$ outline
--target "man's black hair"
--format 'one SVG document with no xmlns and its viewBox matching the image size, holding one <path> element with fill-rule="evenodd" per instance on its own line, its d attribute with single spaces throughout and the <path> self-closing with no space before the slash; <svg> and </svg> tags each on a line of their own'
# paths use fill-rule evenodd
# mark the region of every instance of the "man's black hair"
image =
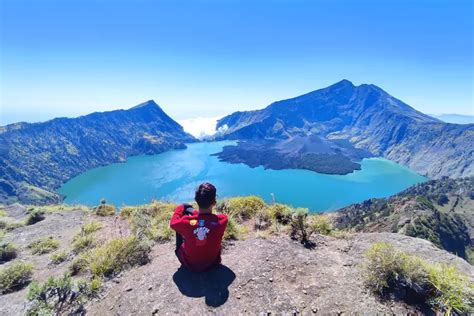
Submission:
<svg viewBox="0 0 474 316">
<path fill-rule="evenodd" d="M 204 208 L 204 209 L 209 207 L 214 203 L 216 202 L 216 190 L 215 186 L 210 183 L 203 183 L 198 186 L 198 187 L 195 192 L 195 201 L 196 201 L 200 208 Z"/>
</svg>

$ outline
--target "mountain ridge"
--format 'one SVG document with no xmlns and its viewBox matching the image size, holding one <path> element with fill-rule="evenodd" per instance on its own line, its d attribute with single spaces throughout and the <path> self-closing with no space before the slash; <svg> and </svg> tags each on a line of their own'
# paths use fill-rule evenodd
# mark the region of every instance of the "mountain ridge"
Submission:
<svg viewBox="0 0 474 316">
<path fill-rule="evenodd" d="M 182 127 L 165 113 L 154 101 L 150 100 L 129 109 L 93 113 L 75 118 L 58 118 L 39 123 L 20 123 L 7 125 L 0 130 L 0 173 L 2 177 L 0 184 L 0 200 L 7 202 L 19 201 L 36 203 L 45 202 L 58 202 L 61 198 L 55 191 L 60 185 L 72 177 L 89 169 L 115 162 L 125 161 L 127 157 L 139 154 L 155 154 L 171 149 L 185 148 L 184 143 L 197 141 L 194 137 L 184 131 Z"/>
<path fill-rule="evenodd" d="M 294 98 L 274 102 L 260 110 L 233 113 L 219 120 L 216 128 L 224 132 L 217 134 L 215 139 L 227 139 L 251 141 L 266 140 L 274 140 L 277 144 L 282 140 L 300 136 L 305 137 L 316 134 L 329 140 L 346 140 L 356 148 L 369 151 L 371 155 L 384 157 L 407 166 L 421 174 L 434 178 L 439 178 L 446 175 L 457 177 L 474 175 L 474 124 L 462 125 L 445 123 L 418 111 L 392 96 L 377 86 L 364 84 L 355 87 L 349 80 L 344 80 L 328 87 L 310 92 Z M 231 162 L 245 162 L 246 157 L 243 146 L 238 145 L 233 148 L 229 147 L 220 154 L 221 159 Z M 271 150 L 278 156 L 278 149 Z"/>
</svg>

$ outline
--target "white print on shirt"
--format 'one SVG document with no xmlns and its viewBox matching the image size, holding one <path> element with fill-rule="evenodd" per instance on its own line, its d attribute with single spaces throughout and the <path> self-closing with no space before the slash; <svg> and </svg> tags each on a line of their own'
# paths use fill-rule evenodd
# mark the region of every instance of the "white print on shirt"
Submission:
<svg viewBox="0 0 474 316">
<path fill-rule="evenodd" d="M 206 227 L 199 227 L 195 229 L 194 229 L 193 233 L 195 234 L 198 240 L 203 241 L 206 237 L 210 230 Z"/>
</svg>

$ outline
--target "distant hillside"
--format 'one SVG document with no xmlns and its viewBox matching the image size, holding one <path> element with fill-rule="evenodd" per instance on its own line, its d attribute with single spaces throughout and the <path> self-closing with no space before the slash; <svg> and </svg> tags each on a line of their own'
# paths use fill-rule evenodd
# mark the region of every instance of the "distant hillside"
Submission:
<svg viewBox="0 0 474 316">
<path fill-rule="evenodd" d="M 433 180 L 416 185 L 392 197 L 384 199 L 373 199 L 346 207 L 333 214 L 336 227 L 343 229 L 350 229 L 357 232 L 388 232 L 397 233 L 429 240 L 438 246 L 469 260 L 474 264 L 474 177 L 469 178 L 455 179 L 444 178 L 439 180 Z"/>
<path fill-rule="evenodd" d="M 390 95 L 377 86 L 364 84 L 356 87 L 350 81 L 344 80 L 331 86 L 291 99 L 276 102 L 261 110 L 244 112 L 236 112 L 219 120 L 217 126 L 223 132 L 216 137 L 220 139 L 233 139 L 257 142 L 264 140 L 272 140 L 275 147 L 272 151 L 279 155 L 283 141 L 291 140 L 295 137 L 308 137 L 314 135 L 333 143 L 337 152 L 337 141 L 343 141 L 344 147 L 339 149 L 339 155 L 354 162 L 358 161 L 346 153 L 348 148 L 365 150 L 371 155 L 385 157 L 409 167 L 421 174 L 435 179 L 446 175 L 457 177 L 474 175 L 474 124 L 464 125 L 448 124 L 420 112 Z M 236 148 L 227 148 L 220 155 L 221 159 L 232 162 L 240 160 L 249 163 L 243 144 Z M 304 149 L 300 155 L 314 154 L 318 149 Z M 272 146 L 266 146 L 267 151 Z M 291 158 L 288 154 L 283 157 Z"/>
<path fill-rule="evenodd" d="M 94 113 L 76 118 L 59 118 L 41 123 L 19 123 L 0 127 L 0 202 L 7 203 L 18 200 L 27 203 L 57 202 L 60 198 L 54 191 L 67 180 L 89 169 L 111 163 L 125 161 L 129 156 L 141 154 L 156 154 L 170 149 L 185 148 L 184 143 L 195 141 L 194 137 L 184 132 L 182 127 L 168 116 L 154 101 L 149 101 L 127 110 L 121 110 L 99 113 Z"/>
<path fill-rule="evenodd" d="M 432 114 L 431 116 L 441 120 L 448 123 L 461 124 L 474 124 L 474 115 L 470 115 L 450 114 L 442 114 L 438 115 Z"/>
</svg>

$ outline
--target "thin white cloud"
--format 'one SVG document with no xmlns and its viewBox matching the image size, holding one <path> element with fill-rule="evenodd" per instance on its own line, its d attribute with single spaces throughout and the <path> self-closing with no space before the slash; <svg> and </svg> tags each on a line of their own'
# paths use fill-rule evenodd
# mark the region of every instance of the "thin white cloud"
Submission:
<svg viewBox="0 0 474 316">
<path fill-rule="evenodd" d="M 178 120 L 178 123 L 183 126 L 184 130 L 192 135 L 197 138 L 201 139 L 210 136 L 215 135 L 216 131 L 217 120 L 222 117 L 199 117 L 197 118 L 192 118 L 188 119 Z"/>
</svg>

